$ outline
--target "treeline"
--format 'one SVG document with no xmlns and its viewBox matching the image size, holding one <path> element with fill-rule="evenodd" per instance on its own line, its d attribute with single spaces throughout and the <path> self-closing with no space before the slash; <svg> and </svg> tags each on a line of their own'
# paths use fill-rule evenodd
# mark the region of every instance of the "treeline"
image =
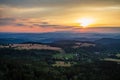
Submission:
<svg viewBox="0 0 120 80">
<path fill-rule="evenodd" d="M 92 63 L 78 63 L 77 65 L 69 67 L 55 67 L 51 66 L 44 61 L 38 61 L 40 62 L 29 60 L 30 61 L 7 59 L 0 59 L 0 80 L 120 80 L 120 75 L 119 77 L 120 71 L 120 65 L 114 62 L 107 62 L 103 61 Z"/>
<path fill-rule="evenodd" d="M 3 48 L 4 49 L 0 49 L 0 80 L 120 80 L 120 75 L 119 77 L 120 71 L 120 64 L 116 63 L 118 62 L 98 61 L 99 60 L 89 63 L 78 61 L 76 64 L 69 67 L 56 67 L 51 65 L 55 62 L 55 61 L 52 56 L 57 53 L 58 53 L 57 51 L 43 50 L 18 50 L 10 48 L 9 49 Z M 89 51 L 90 50 L 86 51 L 85 49 L 80 50 L 80 49 L 74 51 L 77 52 L 81 52 L 78 54 L 81 54 L 80 58 L 84 57 L 89 58 L 87 57 L 91 56 L 91 58 L 95 58 L 96 56 L 92 54 L 92 56 Z"/>
</svg>

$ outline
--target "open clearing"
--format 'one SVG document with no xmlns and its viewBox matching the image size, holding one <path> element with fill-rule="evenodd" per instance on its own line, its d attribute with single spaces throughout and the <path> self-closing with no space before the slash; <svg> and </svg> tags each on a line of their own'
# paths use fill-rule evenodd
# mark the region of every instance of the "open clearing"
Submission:
<svg viewBox="0 0 120 80">
<path fill-rule="evenodd" d="M 58 47 L 53 47 L 48 45 L 38 44 L 10 44 L 6 46 L 0 45 L 0 48 L 12 48 L 20 50 L 28 50 L 32 49 L 45 50 L 53 50 L 58 51 L 62 53 L 64 53 L 64 50 Z"/>
<path fill-rule="evenodd" d="M 60 61 L 56 61 L 55 64 L 52 65 L 55 66 L 60 67 L 58 66 L 65 67 L 70 67 L 71 65 L 71 63 L 69 62 Z"/>
<path fill-rule="evenodd" d="M 111 61 L 118 62 L 120 63 L 120 59 L 116 59 L 110 58 L 106 58 L 103 60 L 107 61 Z"/>
<path fill-rule="evenodd" d="M 75 54 L 56 54 L 52 56 L 54 57 L 52 58 L 59 59 L 73 59 L 75 56 Z"/>
</svg>

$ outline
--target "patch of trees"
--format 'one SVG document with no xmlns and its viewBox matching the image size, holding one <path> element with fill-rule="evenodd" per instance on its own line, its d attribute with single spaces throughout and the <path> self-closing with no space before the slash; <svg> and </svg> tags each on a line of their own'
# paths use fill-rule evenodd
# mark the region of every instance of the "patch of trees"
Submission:
<svg viewBox="0 0 120 80">
<path fill-rule="evenodd" d="M 77 65 L 69 67 L 55 67 L 48 65 L 45 61 L 41 61 L 37 62 L 38 61 L 34 61 L 28 60 L 30 61 L 18 60 L 4 59 L 0 59 L 0 80 L 120 80 L 120 75 L 119 77 L 120 71 L 120 65 L 114 62 L 106 62 L 100 61 L 102 62 L 88 63 L 78 63 Z"/>
</svg>

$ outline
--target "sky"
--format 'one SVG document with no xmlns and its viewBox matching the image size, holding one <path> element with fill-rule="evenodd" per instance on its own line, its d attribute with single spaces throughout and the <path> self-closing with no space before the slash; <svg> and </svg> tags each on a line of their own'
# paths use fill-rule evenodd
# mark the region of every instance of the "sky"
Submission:
<svg viewBox="0 0 120 80">
<path fill-rule="evenodd" d="M 0 0 L 0 32 L 40 32 L 38 33 L 45 32 L 64 31 L 86 32 L 110 32 L 120 32 L 120 0 Z M 89 20 L 90 20 L 86 25 L 86 21 L 82 20 L 84 19 L 88 21 Z M 85 23 L 86 27 L 81 24 Z M 82 21 L 82 22 L 80 21 L 81 19 Z"/>
</svg>

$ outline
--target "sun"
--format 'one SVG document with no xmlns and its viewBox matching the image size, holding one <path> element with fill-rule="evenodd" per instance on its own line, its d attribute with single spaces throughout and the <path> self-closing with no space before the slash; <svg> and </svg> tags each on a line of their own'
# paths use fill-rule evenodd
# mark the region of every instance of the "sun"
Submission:
<svg viewBox="0 0 120 80">
<path fill-rule="evenodd" d="M 84 28 L 89 26 L 89 25 L 93 24 L 94 20 L 95 19 L 89 18 L 82 18 L 76 21 L 81 24 L 79 25 L 83 27 L 84 27 Z"/>
</svg>

